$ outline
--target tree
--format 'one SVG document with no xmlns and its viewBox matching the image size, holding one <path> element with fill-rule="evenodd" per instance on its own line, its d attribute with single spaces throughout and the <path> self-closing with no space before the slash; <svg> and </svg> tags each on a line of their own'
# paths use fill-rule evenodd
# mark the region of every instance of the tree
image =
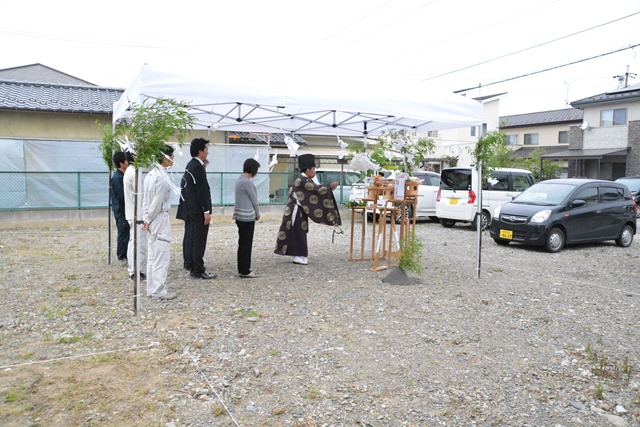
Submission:
<svg viewBox="0 0 640 427">
<path fill-rule="evenodd" d="M 549 161 L 549 160 L 541 162 L 541 157 L 545 152 L 542 147 L 536 147 L 529 156 L 528 158 L 516 159 L 515 167 L 518 167 L 529 170 L 533 173 L 536 181 L 542 181 L 542 180 L 558 178 L 560 175 L 561 167 L 559 161 Z"/>
<path fill-rule="evenodd" d="M 179 146 L 183 146 L 186 135 L 192 130 L 195 123 L 195 118 L 189 114 L 190 107 L 173 99 L 161 98 L 156 100 L 146 99 L 141 103 L 133 103 L 131 107 L 131 116 L 113 126 L 104 124 L 102 142 L 99 147 L 103 159 L 110 169 L 113 170 L 112 157 L 116 151 L 121 151 L 120 144 L 128 140 L 135 151 L 135 164 L 137 168 L 147 168 L 153 165 L 161 155 L 163 147 L 171 137 L 176 137 Z"/>
<path fill-rule="evenodd" d="M 371 143 L 367 145 L 351 144 L 349 149 L 353 153 L 365 153 L 375 163 L 384 169 L 401 169 L 410 174 L 414 169 L 419 168 L 428 157 L 435 150 L 435 143 L 432 139 L 412 137 L 405 129 L 399 130 L 392 129 L 387 131 L 383 131 L 379 137 Z"/>
<path fill-rule="evenodd" d="M 482 163 L 483 176 L 488 176 L 494 169 L 502 166 L 506 159 L 507 150 L 510 151 L 506 142 L 506 136 L 503 132 L 496 130 L 488 133 L 484 136 L 480 138 L 473 149 L 469 149 L 472 160 L 476 168 Z"/>
<path fill-rule="evenodd" d="M 150 168 L 163 155 L 163 149 L 171 137 L 175 137 L 178 141 L 179 146 L 183 146 L 186 135 L 192 130 L 195 123 L 195 118 L 189 114 L 189 106 L 172 99 L 164 98 L 153 100 L 147 98 L 141 103 L 132 103 L 130 117 L 114 125 L 103 125 L 103 136 L 99 149 L 105 162 L 111 171 L 113 167 L 112 156 L 117 151 L 122 151 L 121 144 L 127 144 L 134 155 L 133 163 L 136 167 L 134 180 L 135 184 L 134 224 L 138 223 L 138 187 L 140 168 Z M 137 232 L 138 228 L 136 225 L 133 229 L 134 253 L 134 265 L 137 269 L 138 245 Z M 137 297 L 139 284 L 136 278 L 133 292 L 134 296 L 133 309 L 137 313 L 139 299 Z M 109 226 L 109 236 L 111 236 L 111 220 Z"/>
</svg>

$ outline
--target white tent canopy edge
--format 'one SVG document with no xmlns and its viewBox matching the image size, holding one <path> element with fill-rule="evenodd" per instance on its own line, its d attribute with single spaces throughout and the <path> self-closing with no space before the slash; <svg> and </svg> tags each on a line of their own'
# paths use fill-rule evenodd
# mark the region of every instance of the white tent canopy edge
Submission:
<svg viewBox="0 0 640 427">
<path fill-rule="evenodd" d="M 193 106 L 191 113 L 196 119 L 196 129 L 207 129 L 223 131 L 276 132 L 315 135 L 375 136 L 386 130 L 392 129 L 422 132 L 480 125 L 484 121 L 481 102 L 455 94 L 442 92 L 419 82 L 408 84 L 406 79 L 381 78 L 374 80 L 365 76 L 350 77 L 325 73 L 305 73 L 301 76 L 270 75 L 252 70 L 241 70 L 206 72 L 187 72 L 143 66 L 139 74 L 114 105 L 113 123 L 126 117 L 132 103 L 140 103 L 145 99 L 172 98 Z"/>
</svg>

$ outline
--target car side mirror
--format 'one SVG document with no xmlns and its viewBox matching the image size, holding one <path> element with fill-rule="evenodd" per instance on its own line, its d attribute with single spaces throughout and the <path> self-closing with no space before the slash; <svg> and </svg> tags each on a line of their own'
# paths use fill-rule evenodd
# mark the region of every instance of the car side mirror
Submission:
<svg viewBox="0 0 640 427">
<path fill-rule="evenodd" d="M 571 202 L 570 206 L 574 208 L 581 207 L 586 205 L 586 201 L 581 199 L 576 199 Z"/>
</svg>

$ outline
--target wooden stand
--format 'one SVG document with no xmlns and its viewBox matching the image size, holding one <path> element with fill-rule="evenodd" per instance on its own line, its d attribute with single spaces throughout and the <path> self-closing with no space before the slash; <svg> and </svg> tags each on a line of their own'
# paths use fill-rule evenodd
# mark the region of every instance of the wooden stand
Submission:
<svg viewBox="0 0 640 427">
<path fill-rule="evenodd" d="M 407 241 L 411 232 L 415 232 L 418 188 L 419 182 L 407 181 L 404 198 L 396 200 L 394 196 L 394 186 L 392 180 L 380 180 L 375 182 L 374 186 L 367 187 L 368 195 L 364 200 L 368 206 L 360 206 L 352 207 L 350 248 L 349 259 L 358 261 L 363 260 L 373 260 L 372 271 L 380 271 L 397 264 L 400 256 L 400 242 Z M 360 237 L 361 237 L 359 257 L 354 257 L 354 238 L 356 213 L 362 217 Z M 371 234 L 371 253 L 366 253 L 365 245 L 367 229 L 367 209 L 372 209 Z M 413 212 L 412 218 L 407 218 L 405 213 L 408 208 Z M 396 222 L 399 218 L 399 237 L 396 236 Z M 378 199 L 387 200 L 383 205 L 378 205 Z M 394 236 L 397 246 L 394 251 Z M 390 224 L 387 228 L 387 219 Z"/>
</svg>

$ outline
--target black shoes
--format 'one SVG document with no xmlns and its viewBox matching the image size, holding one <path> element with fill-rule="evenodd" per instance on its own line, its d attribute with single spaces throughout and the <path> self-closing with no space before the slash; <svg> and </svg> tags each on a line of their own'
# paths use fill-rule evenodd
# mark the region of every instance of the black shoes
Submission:
<svg viewBox="0 0 640 427">
<path fill-rule="evenodd" d="M 144 273 L 140 273 L 140 279 L 142 280 L 146 280 L 146 274 Z M 135 275 L 133 274 L 131 274 L 130 277 L 131 280 L 135 280 Z"/>
<path fill-rule="evenodd" d="M 195 273 L 191 272 L 193 273 L 190 273 L 191 277 L 195 278 L 206 279 L 204 280 L 216 279 L 217 275 L 215 274 L 210 274 L 205 272 Z"/>
</svg>

